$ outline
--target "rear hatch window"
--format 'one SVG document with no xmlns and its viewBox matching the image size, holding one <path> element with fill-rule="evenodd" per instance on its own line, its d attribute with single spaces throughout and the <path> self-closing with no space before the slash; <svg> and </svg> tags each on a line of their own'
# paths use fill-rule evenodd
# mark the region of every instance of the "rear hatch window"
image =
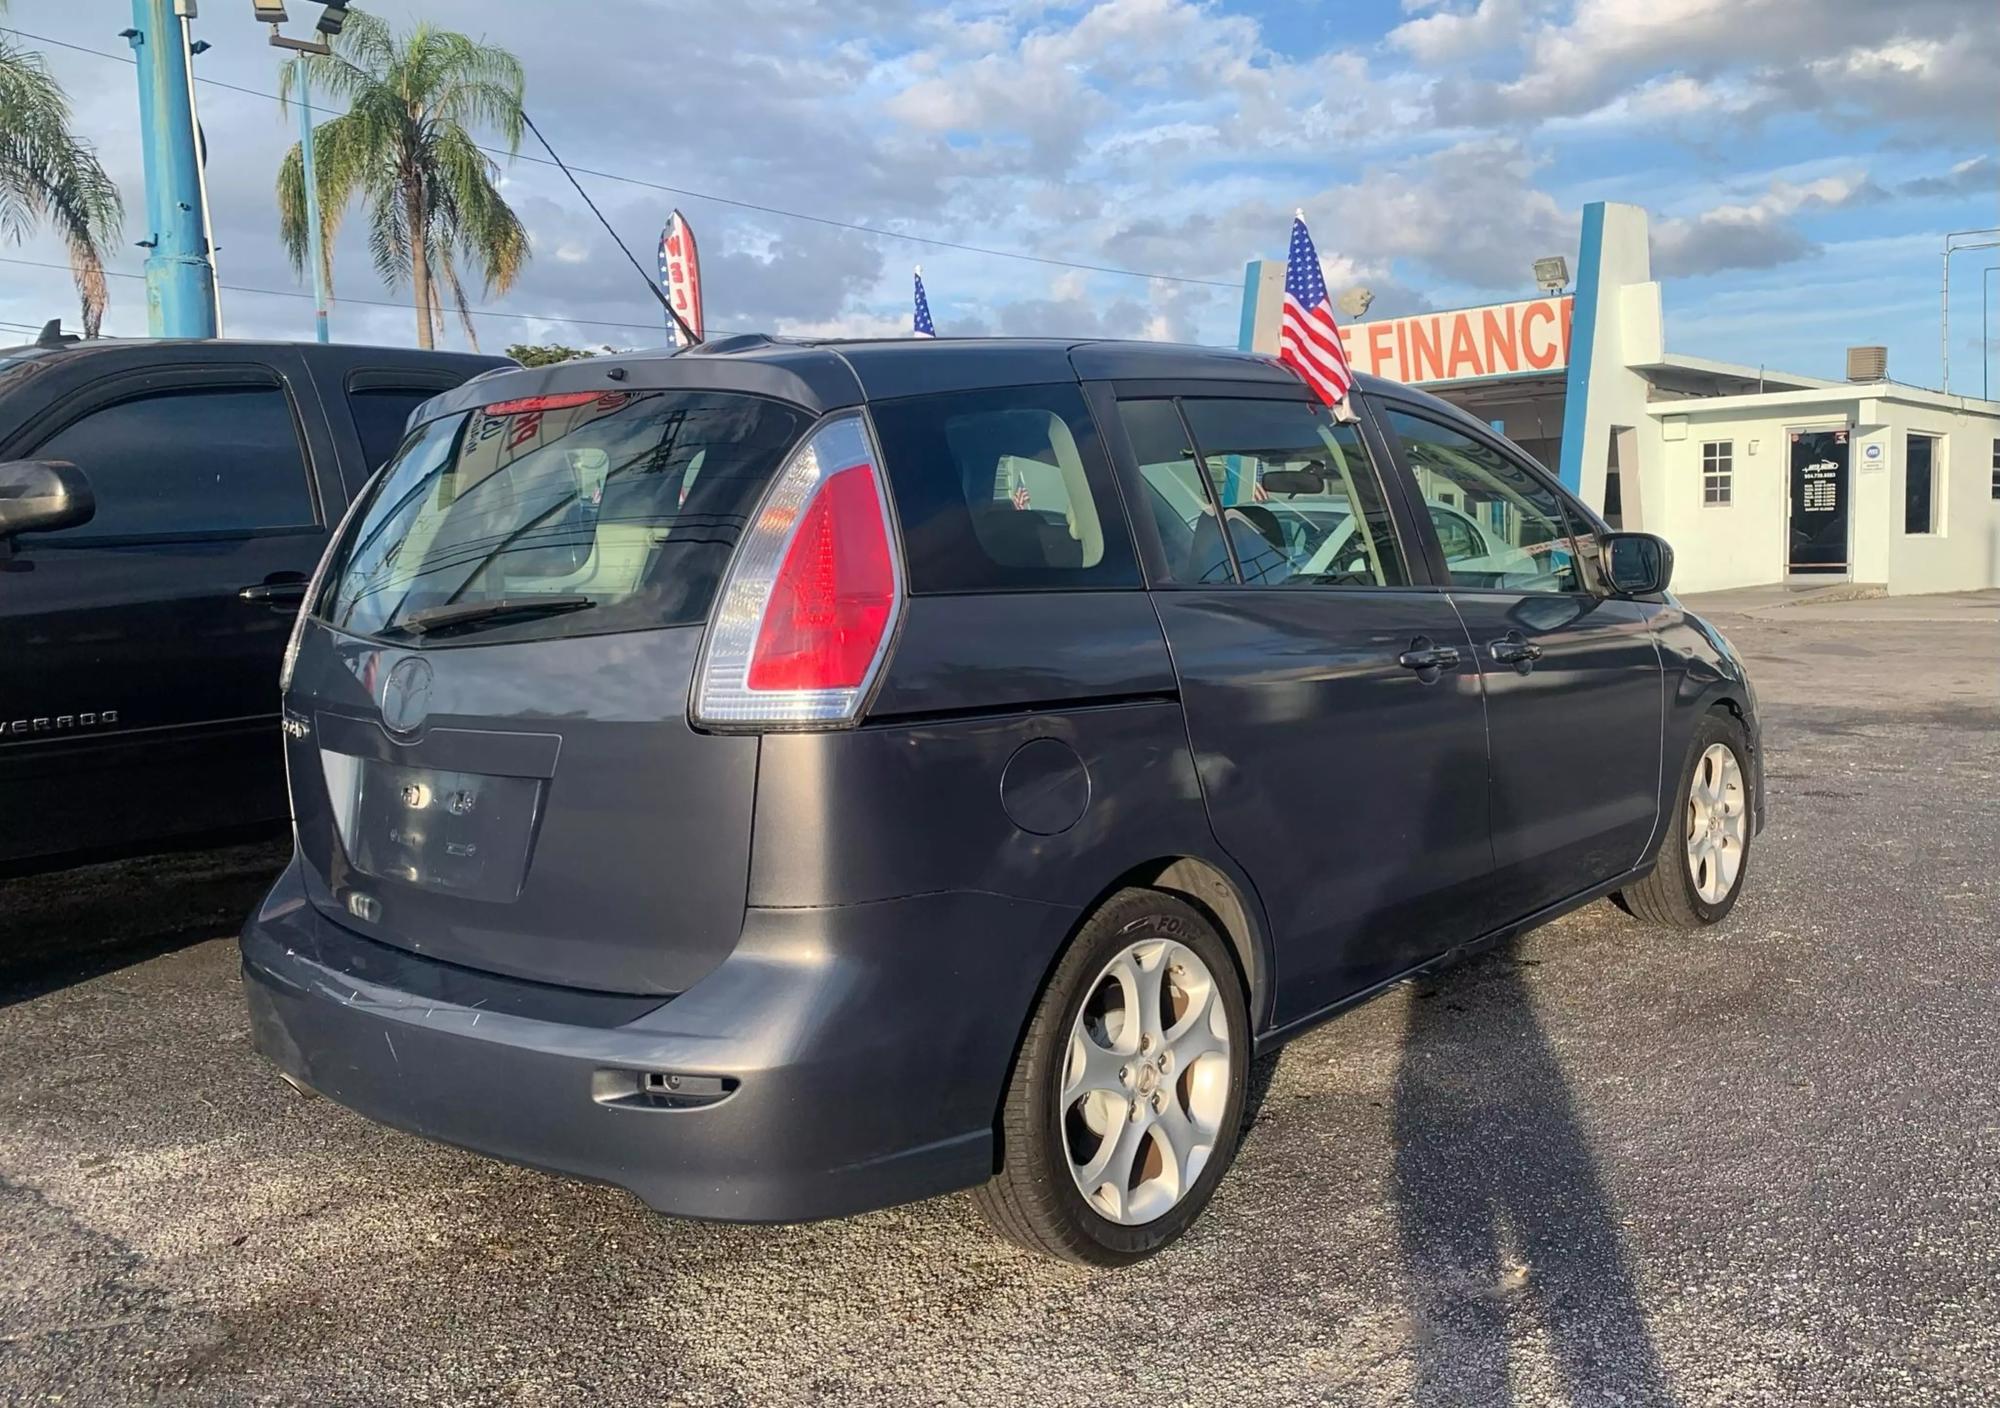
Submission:
<svg viewBox="0 0 2000 1408">
<path fill-rule="evenodd" d="M 318 617 L 339 630 L 413 647 L 593 634 L 697 623 L 704 620 L 737 539 L 775 470 L 812 422 L 809 413 L 784 403 L 742 394 L 677 390 L 562 394 L 506 401 L 420 426 L 379 478 L 336 550 Z"/>
</svg>

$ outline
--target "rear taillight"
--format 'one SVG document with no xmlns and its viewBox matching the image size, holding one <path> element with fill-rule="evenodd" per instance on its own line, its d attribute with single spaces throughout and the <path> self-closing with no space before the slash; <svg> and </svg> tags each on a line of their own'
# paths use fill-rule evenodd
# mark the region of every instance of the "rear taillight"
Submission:
<svg viewBox="0 0 2000 1408">
<path fill-rule="evenodd" d="M 694 719 L 702 724 L 782 726 L 835 725 L 854 721 L 877 674 L 895 623 L 901 584 L 886 500 L 869 431 L 860 414 L 847 414 L 822 424 L 786 462 L 737 548 L 707 639 L 695 696 Z"/>
</svg>

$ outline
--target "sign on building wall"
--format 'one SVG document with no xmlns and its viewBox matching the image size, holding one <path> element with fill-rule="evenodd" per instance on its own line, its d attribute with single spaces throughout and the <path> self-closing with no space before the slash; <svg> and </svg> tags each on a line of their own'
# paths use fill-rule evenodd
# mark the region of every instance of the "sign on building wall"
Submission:
<svg viewBox="0 0 2000 1408">
<path fill-rule="evenodd" d="M 1345 325 L 1341 332 L 1354 370 L 1409 384 L 1417 384 L 1564 371 L 1569 363 L 1573 298 L 1563 296 Z"/>
</svg>

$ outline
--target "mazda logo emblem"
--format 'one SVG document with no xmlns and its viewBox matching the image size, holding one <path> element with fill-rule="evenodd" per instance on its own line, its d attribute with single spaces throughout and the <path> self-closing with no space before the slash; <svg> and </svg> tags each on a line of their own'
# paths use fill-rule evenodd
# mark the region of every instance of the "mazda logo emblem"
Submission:
<svg viewBox="0 0 2000 1408">
<path fill-rule="evenodd" d="M 384 680 L 381 692 L 381 715 L 385 727 L 395 734 L 410 734 L 422 727 L 428 717 L 433 674 L 431 663 L 418 655 L 399 660 Z"/>
</svg>

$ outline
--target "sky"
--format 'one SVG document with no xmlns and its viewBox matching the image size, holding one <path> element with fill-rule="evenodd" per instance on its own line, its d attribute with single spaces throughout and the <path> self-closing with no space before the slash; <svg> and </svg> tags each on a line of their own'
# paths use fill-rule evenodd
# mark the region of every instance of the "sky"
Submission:
<svg viewBox="0 0 2000 1408">
<path fill-rule="evenodd" d="M 1284 255 L 1293 207 L 1304 208 L 1334 292 L 1368 286 L 1377 316 L 1530 297 L 1536 256 L 1576 253 L 1581 206 L 1605 198 L 1647 208 L 1671 352 L 1839 377 L 1847 345 L 1885 343 L 1893 378 L 1937 386 L 1942 236 L 2000 223 L 2000 13 L 1994 0 L 977 0 L 361 0 L 400 29 L 423 19 L 510 49 L 526 66 L 528 112 L 581 178 L 624 242 L 650 268 L 663 218 L 678 205 L 702 242 L 710 330 L 899 336 L 910 328 L 912 266 L 920 263 L 939 334 L 1101 335 L 1234 344 L 1246 260 Z M 201 0 L 197 94 L 204 126 L 228 336 L 310 338 L 311 304 L 279 241 L 273 182 L 298 120 L 274 101 L 280 60 L 244 0 Z M 662 342 L 657 305 L 611 240 L 529 138 L 520 159 L 496 158 L 503 190 L 531 232 L 532 261 L 504 296 L 468 284 L 483 349 L 524 341 L 636 347 Z M 76 124 L 125 193 L 127 226 L 110 268 L 138 273 L 146 231 L 127 0 L 14 0 L 0 17 L 13 42 L 42 52 L 74 102 Z M 413 343 L 407 288 L 386 288 L 371 267 L 358 213 L 336 243 L 333 331 L 339 341 Z M 43 233 L 1 249 L 0 271 L 0 337 L 77 310 L 59 243 Z M 1953 388 L 1978 389 L 1985 249 L 1952 259 Z M 114 276 L 106 333 L 145 333 L 143 284 Z M 308 32 L 320 6 L 291 0 L 293 33 Z"/>
</svg>

